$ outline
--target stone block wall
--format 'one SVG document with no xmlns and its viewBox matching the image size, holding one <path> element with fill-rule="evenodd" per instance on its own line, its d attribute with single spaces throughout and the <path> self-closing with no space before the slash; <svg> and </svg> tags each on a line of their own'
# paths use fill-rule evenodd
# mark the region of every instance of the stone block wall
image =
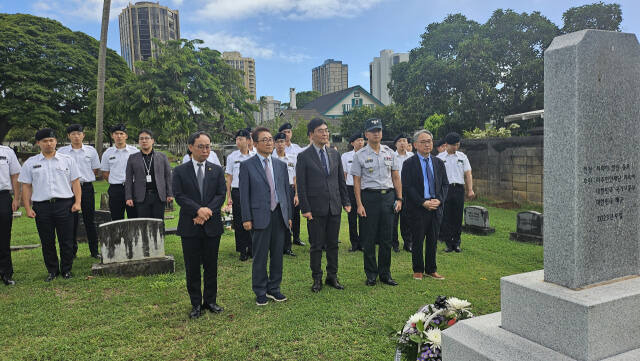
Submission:
<svg viewBox="0 0 640 361">
<path fill-rule="evenodd" d="M 543 136 L 529 136 L 525 137 L 496 138 L 484 139 L 464 139 L 461 143 L 461 151 L 467 155 L 471 163 L 475 193 L 480 196 L 499 201 L 510 202 L 526 202 L 542 204 L 543 198 L 542 182 L 543 178 Z"/>
</svg>

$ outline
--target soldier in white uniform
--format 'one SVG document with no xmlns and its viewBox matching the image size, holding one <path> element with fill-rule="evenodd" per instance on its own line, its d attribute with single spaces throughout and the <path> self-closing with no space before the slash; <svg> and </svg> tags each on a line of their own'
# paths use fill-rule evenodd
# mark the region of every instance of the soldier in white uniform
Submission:
<svg viewBox="0 0 640 361">
<path fill-rule="evenodd" d="M 250 158 L 255 155 L 248 148 L 248 139 L 250 139 L 250 133 L 245 129 L 241 129 L 236 134 L 236 145 L 238 149 L 227 156 L 227 160 L 225 170 L 227 193 L 227 205 L 232 205 L 233 223 L 234 233 L 236 245 L 236 251 L 240 253 L 240 260 L 245 261 L 252 256 L 252 245 L 250 232 L 245 230 L 242 224 L 242 217 L 239 186 L 239 171 L 241 162 Z"/>
<path fill-rule="evenodd" d="M 222 167 L 219 159 L 215 151 L 211 150 L 209 157 L 208 155 L 207 161 Z M 184 156 L 182 160 L 182 164 L 190 162 L 192 160 L 191 157 L 189 150 Z"/>
<path fill-rule="evenodd" d="M 466 155 L 458 150 L 460 146 L 460 135 L 456 133 L 449 133 L 445 138 L 447 148 L 445 152 L 439 154 L 438 157 L 444 162 L 449 183 L 447 195 L 444 205 L 444 212 L 440 234 L 440 238 L 448 245 L 444 252 L 461 252 L 461 229 L 463 214 L 465 197 L 470 200 L 475 197 L 473 186 L 471 168 L 469 161 Z"/>
<path fill-rule="evenodd" d="M 403 249 L 408 252 L 412 251 L 411 245 L 410 222 L 407 214 L 404 209 L 394 215 L 394 223 L 392 235 L 392 247 L 395 252 L 399 252 L 398 224 L 400 224 L 400 230 L 404 245 L 403 244 Z M 409 143 L 410 145 L 409 137 L 403 134 L 399 134 L 394 140 L 394 145 L 396 148 L 395 154 L 399 172 L 401 175 L 403 162 L 415 154 L 409 150 Z"/>
<path fill-rule="evenodd" d="M 357 211 L 360 218 L 360 238 L 364 251 L 364 268 L 367 280 L 365 285 L 374 286 L 378 277 L 382 283 L 394 286 L 398 284 L 392 277 L 390 272 L 391 254 L 391 243 L 394 211 L 399 212 L 402 207 L 402 185 L 394 152 L 388 147 L 380 143 L 382 138 L 382 121 L 376 118 L 365 121 L 365 135 L 368 141 L 368 145 L 355 153 L 350 172 L 354 177 L 354 191 L 357 204 Z M 378 262 L 376 262 L 375 245 L 379 241 Z"/>
<path fill-rule="evenodd" d="M 41 150 L 40 154 L 30 157 L 23 165 L 18 180 L 22 185 L 22 198 L 27 217 L 35 218 L 38 233 L 40 238 L 45 265 L 48 271 L 48 277 L 44 280 L 50 282 L 60 274 L 66 279 L 72 278 L 71 272 L 73 260 L 73 213 L 81 210 L 81 189 L 79 180 L 80 176 L 75 160 L 70 156 L 56 152 L 57 141 L 53 129 L 46 128 L 38 131 L 35 138 Z M 60 251 L 60 262 L 58 259 L 55 242 L 57 232 Z"/>
<path fill-rule="evenodd" d="M 296 154 L 286 153 L 285 149 L 287 148 L 286 141 L 287 136 L 283 133 L 277 133 L 274 137 L 275 147 L 274 152 L 276 153 L 274 157 L 287 164 L 287 169 L 289 177 L 289 182 L 291 189 L 290 193 L 291 197 L 290 201 L 293 212 L 298 208 L 298 198 L 296 188 L 296 168 L 297 156 Z M 296 256 L 292 249 L 292 232 L 288 230 L 285 232 L 284 249 L 284 254 L 291 256 Z M 299 224 L 299 215 L 298 217 L 298 226 Z M 291 218 L 295 219 L 295 215 Z"/>
<path fill-rule="evenodd" d="M 0 277 L 5 285 L 14 285 L 12 263 L 10 245 L 13 214 L 19 207 L 19 199 L 20 195 L 18 179 L 20 171 L 20 165 L 14 151 L 8 147 L 0 145 Z M 13 189 L 13 200 L 10 193 Z"/>
<path fill-rule="evenodd" d="M 354 149 L 341 155 L 341 160 L 345 174 L 345 179 L 350 202 L 353 205 L 348 215 L 349 233 L 351 245 L 349 252 L 362 251 L 363 249 L 358 236 L 358 224 L 357 219 L 358 219 L 356 203 L 353 184 L 353 177 L 350 173 L 350 169 L 352 165 L 354 154 L 364 146 L 364 136 L 359 132 L 354 134 L 349 138 L 349 142 Z"/>
<path fill-rule="evenodd" d="M 108 192 L 109 198 L 109 206 L 112 220 L 117 220 L 124 219 L 125 209 L 127 214 L 128 218 L 136 218 L 135 208 L 126 205 L 125 189 L 124 185 L 126 178 L 126 166 L 128 161 L 129 155 L 139 152 L 137 148 L 126 143 L 128 137 L 126 128 L 122 123 L 112 127 L 111 136 L 115 144 L 104 152 L 102 156 L 101 169 L 103 172 L 103 178 L 108 180 L 109 186 Z"/>
<path fill-rule="evenodd" d="M 98 154 L 93 146 L 82 144 L 85 136 L 82 125 L 78 124 L 73 124 L 67 127 L 67 134 L 71 144 L 60 148 L 57 152 L 71 156 L 75 161 L 78 168 L 82 193 L 81 208 L 85 228 L 91 257 L 95 258 L 99 258 L 96 227 L 94 219 L 95 213 L 95 200 L 93 183 L 96 179 L 100 166 L 100 162 Z M 74 213 L 73 239 L 74 243 L 74 258 L 76 257 L 78 248 L 76 237 L 79 220 L 79 213 Z"/>
</svg>

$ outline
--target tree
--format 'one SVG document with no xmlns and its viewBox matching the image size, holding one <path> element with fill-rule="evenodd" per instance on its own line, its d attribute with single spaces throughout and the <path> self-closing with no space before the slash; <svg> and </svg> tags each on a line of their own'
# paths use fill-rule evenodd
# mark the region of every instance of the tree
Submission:
<svg viewBox="0 0 640 361">
<path fill-rule="evenodd" d="M 394 104 L 384 106 L 379 106 L 374 108 L 368 107 L 359 107 L 354 109 L 346 115 L 341 118 L 341 125 L 340 132 L 345 138 L 357 132 L 363 132 L 366 119 L 377 118 L 382 119 L 383 127 L 383 140 L 391 140 L 396 136 L 400 134 L 410 135 L 422 125 L 402 116 L 401 108 Z"/>
<path fill-rule="evenodd" d="M 106 68 L 106 49 L 110 11 L 111 0 L 104 0 L 103 5 L 103 11 L 101 29 L 100 44 L 98 62 L 97 89 L 96 112 L 96 122 L 95 143 L 98 154 L 102 155 L 103 141 L 103 127 L 104 105 L 105 74 Z"/>
<path fill-rule="evenodd" d="M 11 128 L 17 126 L 34 129 L 46 126 L 63 130 L 67 124 L 76 123 L 93 126 L 95 119 L 89 105 L 96 99 L 91 99 L 90 92 L 95 91 L 97 83 L 96 77 L 99 42 L 93 38 L 81 32 L 74 32 L 54 20 L 22 14 L 0 14 L 0 84 L 0 143 Z M 107 60 L 106 77 L 123 81 L 131 77 L 131 73 L 123 59 L 111 49 L 107 51 Z"/>
<path fill-rule="evenodd" d="M 605 4 L 601 2 L 576 7 L 573 7 L 563 13 L 562 17 L 564 24 L 562 31 L 564 33 L 569 33 L 585 29 L 594 29 L 616 31 L 620 31 L 620 25 L 622 21 L 622 12 L 619 4 L 614 3 L 610 4 Z"/>
<path fill-rule="evenodd" d="M 317 91 L 302 91 L 304 92 L 297 93 L 296 96 L 296 107 L 299 109 L 305 108 L 303 107 L 322 95 Z"/>
<path fill-rule="evenodd" d="M 110 123 L 127 122 L 133 130 L 148 128 L 154 131 L 161 141 L 183 141 L 186 135 L 196 130 L 207 130 L 216 142 L 232 139 L 238 129 L 251 125 L 252 112 L 259 109 L 248 102 L 249 94 L 244 87 L 239 72 L 231 68 L 222 58 L 220 52 L 204 47 L 198 47 L 202 40 L 182 40 L 163 42 L 155 40 L 158 47 L 158 55 L 156 59 L 150 59 L 136 63 L 136 69 L 140 69 L 140 74 L 121 84 L 114 82 L 109 84 L 105 104 L 107 117 L 106 121 Z"/>
</svg>

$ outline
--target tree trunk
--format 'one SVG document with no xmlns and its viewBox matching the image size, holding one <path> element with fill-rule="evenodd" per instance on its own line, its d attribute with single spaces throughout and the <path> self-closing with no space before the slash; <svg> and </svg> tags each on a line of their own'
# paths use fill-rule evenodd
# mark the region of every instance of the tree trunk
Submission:
<svg viewBox="0 0 640 361">
<path fill-rule="evenodd" d="M 99 155 L 102 155 L 103 149 L 104 99 L 106 64 L 106 50 L 108 30 L 111 0 L 104 0 L 103 5 L 103 10 L 101 30 L 100 43 L 98 62 L 97 89 L 96 116 L 95 146 Z"/>
</svg>

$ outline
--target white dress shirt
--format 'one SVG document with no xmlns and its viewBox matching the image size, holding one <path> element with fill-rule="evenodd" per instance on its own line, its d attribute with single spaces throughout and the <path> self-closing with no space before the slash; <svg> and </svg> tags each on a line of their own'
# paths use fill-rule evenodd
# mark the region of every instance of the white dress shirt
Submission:
<svg viewBox="0 0 640 361">
<path fill-rule="evenodd" d="M 343 154 L 342 153 L 341 160 L 344 172 L 347 173 L 347 176 L 345 180 L 347 186 L 352 186 L 354 185 L 353 176 L 350 172 L 350 169 L 353 162 L 353 158 L 356 151 L 352 150 Z"/>
<path fill-rule="evenodd" d="M 221 166 L 220 160 L 219 159 L 216 153 L 212 150 L 209 155 L 207 159 L 207 161 L 208 161 L 219 166 Z M 185 154 L 182 161 L 183 164 L 188 162 L 191 161 L 191 157 L 189 154 Z"/>
<path fill-rule="evenodd" d="M 467 156 L 463 153 L 457 150 L 454 154 L 450 154 L 446 151 L 441 153 L 437 157 L 444 161 L 444 163 L 449 183 L 452 184 L 465 184 L 464 175 L 465 171 L 471 171 L 471 167 Z"/>
<path fill-rule="evenodd" d="M 294 185 L 294 179 L 296 175 L 296 171 L 295 169 L 297 162 L 297 155 L 293 154 L 289 154 L 285 153 L 284 157 L 281 157 L 277 155 L 275 157 L 283 162 L 288 165 L 287 166 L 289 183 L 290 185 Z"/>
<path fill-rule="evenodd" d="M 239 173 L 240 163 L 250 158 L 256 154 L 251 152 L 247 154 L 241 154 L 240 150 L 236 150 L 227 156 L 227 161 L 225 169 L 225 174 L 228 174 L 232 176 L 232 180 L 231 187 L 234 188 L 239 188 Z"/>
<path fill-rule="evenodd" d="M 35 202 L 46 201 L 55 198 L 70 198 L 74 196 L 71 185 L 71 182 L 79 178 L 79 174 L 77 166 L 74 159 L 68 155 L 57 152 L 52 158 L 46 159 L 42 153 L 31 157 L 23 164 L 18 180 L 19 182 L 32 185 L 32 195 L 31 200 Z"/>
<path fill-rule="evenodd" d="M 114 146 L 107 149 L 102 155 L 101 170 L 110 172 L 108 182 L 111 184 L 124 184 L 126 177 L 126 167 L 129 156 L 140 151 L 135 147 L 127 144 L 123 149 L 119 149 Z"/>
<path fill-rule="evenodd" d="M 0 145 L 0 190 L 12 190 L 11 176 L 20 173 L 21 168 L 18 160 L 16 155 L 12 149 L 6 146 Z"/>
<path fill-rule="evenodd" d="M 395 153 L 396 157 L 395 158 L 398 163 L 398 169 L 401 174 L 401 172 L 404 161 L 414 155 L 414 153 L 409 151 L 405 152 L 405 154 L 404 155 L 400 155 L 396 150 Z"/>
<path fill-rule="evenodd" d="M 80 149 L 75 149 L 70 145 L 64 146 L 57 150 L 59 152 L 71 156 L 75 161 L 78 168 L 81 183 L 96 181 L 94 169 L 100 169 L 100 162 L 98 154 L 94 147 L 83 144 Z"/>
</svg>

